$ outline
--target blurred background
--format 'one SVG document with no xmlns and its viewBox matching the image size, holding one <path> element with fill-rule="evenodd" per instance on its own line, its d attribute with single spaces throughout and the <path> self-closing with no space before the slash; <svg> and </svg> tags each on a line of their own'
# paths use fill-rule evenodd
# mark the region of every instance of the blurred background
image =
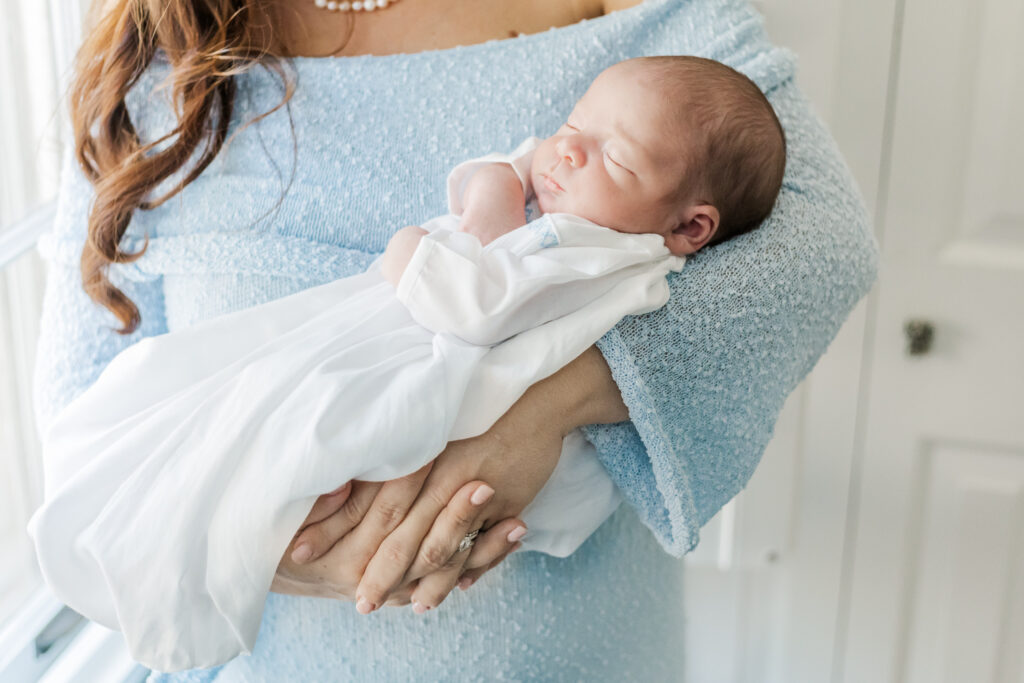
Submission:
<svg viewBox="0 0 1024 683">
<path fill-rule="evenodd" d="M 812 374 L 790 398 L 776 427 L 775 437 L 749 487 L 704 529 L 700 546 L 680 565 L 687 596 L 686 681 L 752 683 L 1024 682 L 1024 171 L 1024 3 L 1016 0 L 764 0 L 756 3 L 774 40 L 799 55 L 799 82 L 833 134 L 853 171 L 874 221 L 882 256 L 879 283 L 857 309 Z M 38 578 L 24 525 L 41 499 L 42 483 L 30 383 L 46 271 L 33 246 L 52 221 L 60 158 L 69 139 L 61 95 L 87 0 L 0 0 L 0 362 L 0 681 L 138 681 L 145 673 L 128 661 L 118 635 L 84 622 L 49 595 Z"/>
</svg>

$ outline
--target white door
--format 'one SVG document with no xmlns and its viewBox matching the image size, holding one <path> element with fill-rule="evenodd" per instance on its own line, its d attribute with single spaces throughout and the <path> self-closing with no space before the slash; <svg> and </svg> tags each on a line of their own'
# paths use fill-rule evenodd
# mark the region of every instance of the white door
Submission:
<svg viewBox="0 0 1024 683">
<path fill-rule="evenodd" d="M 853 531 L 847 539 L 846 591 L 840 618 L 840 664 L 835 680 L 845 683 L 1019 683 L 1023 681 L 1024 623 L 1024 164 L 1024 4 L 1019 0 L 905 0 L 887 182 L 883 182 L 882 269 L 879 284 L 860 461 L 854 469 Z M 905 325 L 916 321 L 917 350 L 911 354 Z"/>
</svg>

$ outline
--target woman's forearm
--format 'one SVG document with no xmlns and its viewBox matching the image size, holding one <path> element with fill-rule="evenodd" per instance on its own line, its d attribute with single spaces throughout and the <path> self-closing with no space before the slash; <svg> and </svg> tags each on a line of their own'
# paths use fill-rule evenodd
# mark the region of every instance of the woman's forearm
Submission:
<svg viewBox="0 0 1024 683">
<path fill-rule="evenodd" d="M 563 435 L 583 425 L 621 422 L 629 419 L 628 410 L 614 381 L 608 364 L 596 346 L 591 346 L 582 354 L 556 373 L 532 386 L 527 393 L 534 393 L 537 400 L 519 401 L 516 406 L 531 406 L 540 413 L 534 417 L 540 424 L 553 418 L 560 424 Z"/>
</svg>

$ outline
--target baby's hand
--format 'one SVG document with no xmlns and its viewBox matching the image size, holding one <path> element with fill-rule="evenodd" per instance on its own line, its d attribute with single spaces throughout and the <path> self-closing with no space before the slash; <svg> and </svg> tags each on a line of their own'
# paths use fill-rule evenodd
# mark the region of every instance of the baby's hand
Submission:
<svg viewBox="0 0 1024 683">
<path fill-rule="evenodd" d="M 463 193 L 462 201 L 464 208 L 461 218 L 461 229 L 475 236 L 485 245 L 497 238 L 525 224 L 524 195 L 522 184 L 510 165 L 502 163 L 494 163 L 483 167 L 471 177 Z"/>
<path fill-rule="evenodd" d="M 389 241 L 381 261 L 381 270 L 385 279 L 397 288 L 400 279 L 418 245 L 421 238 L 429 233 L 419 226 L 408 226 L 396 232 Z"/>
</svg>

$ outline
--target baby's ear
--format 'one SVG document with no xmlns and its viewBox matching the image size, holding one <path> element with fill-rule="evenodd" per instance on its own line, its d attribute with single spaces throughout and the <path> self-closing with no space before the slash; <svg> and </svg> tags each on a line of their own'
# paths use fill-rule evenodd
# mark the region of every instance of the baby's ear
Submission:
<svg viewBox="0 0 1024 683">
<path fill-rule="evenodd" d="M 669 234 L 665 236 L 665 244 L 673 255 L 682 256 L 692 254 L 707 244 L 714 236 L 720 224 L 720 216 L 718 211 L 714 206 L 707 204 L 694 204 L 686 208 L 680 217 L 679 225 Z"/>
</svg>

